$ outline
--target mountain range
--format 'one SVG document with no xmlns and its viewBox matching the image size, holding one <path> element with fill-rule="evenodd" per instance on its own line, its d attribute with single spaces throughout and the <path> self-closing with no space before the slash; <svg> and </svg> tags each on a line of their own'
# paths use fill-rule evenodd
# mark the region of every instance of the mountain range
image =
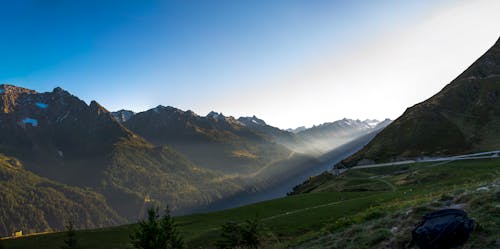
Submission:
<svg viewBox="0 0 500 249">
<path fill-rule="evenodd" d="M 173 107 L 161 106 L 139 113 L 123 110 L 111 113 L 94 100 L 88 104 L 61 88 L 42 93 L 11 85 L 0 85 L 0 175 L 1 179 L 0 206 L 3 218 L 0 222 L 0 234 L 6 235 L 16 230 L 35 232 L 63 229 L 64 219 L 74 219 L 78 227 L 97 227 L 121 224 L 135 221 L 144 215 L 145 207 L 153 204 L 164 206 L 168 204 L 176 214 L 188 213 L 200 207 L 209 205 L 233 196 L 243 196 L 254 191 L 263 191 L 294 179 L 323 163 L 320 153 L 310 153 L 299 149 L 314 141 L 304 139 L 296 134 L 273 127 L 256 117 L 242 117 L 237 119 L 213 112 L 205 116 L 200 116 L 191 111 L 183 111 Z M 353 138 L 363 136 L 370 129 L 361 129 L 353 124 L 351 132 L 346 126 L 342 132 L 331 132 L 328 136 L 332 139 L 343 139 L 338 134 L 348 134 Z M 339 128 L 332 125 L 331 130 Z"/>
</svg>

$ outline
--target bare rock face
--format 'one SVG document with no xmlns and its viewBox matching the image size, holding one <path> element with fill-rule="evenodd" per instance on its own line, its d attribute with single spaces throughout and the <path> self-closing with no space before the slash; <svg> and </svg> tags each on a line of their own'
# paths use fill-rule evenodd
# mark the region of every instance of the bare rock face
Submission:
<svg viewBox="0 0 500 249">
<path fill-rule="evenodd" d="M 131 137 L 131 132 L 126 129 L 113 119 L 109 112 L 93 100 L 90 106 L 76 97 L 57 87 L 53 92 L 40 93 L 24 88 L 6 85 L 0 86 L 4 91 L 1 95 L 3 104 L 0 116 L 0 148 L 4 153 L 21 158 L 28 164 L 52 163 L 56 164 L 60 163 L 60 154 L 64 153 L 66 160 L 83 160 L 87 158 L 93 158 L 103 150 L 110 149 L 121 137 L 125 139 Z"/>
<path fill-rule="evenodd" d="M 2 84 L 1 86 L 0 84 L 0 111 L 4 113 L 8 113 L 14 110 L 15 106 L 19 104 L 18 102 L 20 97 L 24 95 L 36 94 L 36 91 L 20 87 L 18 87 L 11 85 Z"/>
<path fill-rule="evenodd" d="M 122 110 L 124 109 L 114 112 L 110 113 L 115 117 L 115 119 L 121 123 L 123 123 L 127 121 L 133 116 L 136 114 L 132 111 L 128 110 Z"/>
</svg>

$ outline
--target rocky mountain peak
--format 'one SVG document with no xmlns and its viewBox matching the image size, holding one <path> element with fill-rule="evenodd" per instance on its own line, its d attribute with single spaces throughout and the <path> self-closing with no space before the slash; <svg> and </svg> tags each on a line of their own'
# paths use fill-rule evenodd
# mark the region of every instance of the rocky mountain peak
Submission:
<svg viewBox="0 0 500 249">
<path fill-rule="evenodd" d="M 206 117 L 216 119 L 223 119 L 226 117 L 221 113 L 216 112 L 214 111 L 210 111 L 212 112 L 208 113 Z"/>
<path fill-rule="evenodd" d="M 179 113 L 183 113 L 185 112 L 177 108 L 171 106 L 167 106 L 159 105 L 154 108 L 151 109 L 152 111 L 156 113 L 165 112 L 172 112 Z"/>
<path fill-rule="evenodd" d="M 98 101 L 92 100 L 90 104 L 90 107 L 91 111 L 97 113 L 99 115 L 103 114 L 104 113 L 109 113 L 109 111 L 97 102 Z"/>
<path fill-rule="evenodd" d="M 257 118 L 255 115 L 251 117 L 242 117 L 238 118 L 238 121 L 248 126 L 248 125 L 252 126 L 255 125 L 259 125 L 263 126 L 267 125 L 264 120 Z"/>
<path fill-rule="evenodd" d="M 0 111 L 4 113 L 8 113 L 12 112 L 15 108 L 20 97 L 24 95 L 32 94 L 36 94 L 38 92 L 28 89 L 24 88 L 6 84 L 2 84 L 1 86 L 0 84 Z"/>
<path fill-rule="evenodd" d="M 131 117 L 135 115 L 135 113 L 134 112 L 129 110 L 121 109 L 121 110 L 114 112 L 111 113 L 115 118 L 116 119 L 121 123 L 123 123 L 130 119 Z"/>
<path fill-rule="evenodd" d="M 72 95 L 69 92 L 60 87 L 55 87 L 52 91 L 52 93 L 57 95 L 60 96 L 65 96 Z"/>
<path fill-rule="evenodd" d="M 7 84 L 1 84 L 0 87 L 0 94 L 34 94 L 38 93 L 36 91 L 25 88 Z"/>
</svg>

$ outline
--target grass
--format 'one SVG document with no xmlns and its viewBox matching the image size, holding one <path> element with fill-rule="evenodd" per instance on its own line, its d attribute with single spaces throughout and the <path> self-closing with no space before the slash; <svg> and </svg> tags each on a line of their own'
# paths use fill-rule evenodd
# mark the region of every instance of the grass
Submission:
<svg viewBox="0 0 500 249">
<path fill-rule="evenodd" d="M 408 240 L 408 229 L 416 223 L 422 214 L 434 207 L 443 206 L 452 202 L 463 203 L 468 211 L 480 222 L 482 230 L 470 239 L 479 246 L 469 248 L 488 248 L 495 236 L 500 233 L 500 219 L 493 214 L 498 213 L 499 193 L 474 192 L 478 187 L 492 183 L 500 178 L 500 160 L 496 159 L 487 160 L 454 162 L 437 166 L 428 163 L 356 170 L 349 171 L 338 177 L 324 175 L 313 178 L 303 187 L 307 193 L 287 197 L 223 211 L 178 217 L 176 220 L 189 248 L 210 248 L 217 239 L 220 232 L 219 228 L 226 221 L 242 222 L 258 215 L 265 227 L 264 248 L 378 248 L 391 243 L 396 246 Z M 83 248 L 104 249 L 127 248 L 128 236 L 133 229 L 133 225 L 93 230 L 78 231 L 77 235 Z M 21 248 L 36 248 L 55 249 L 61 246 L 64 234 L 55 233 L 35 236 L 30 236 L 2 241 L 4 248 L 10 249 Z M 407 211 L 411 209 L 411 217 L 405 217 Z M 398 232 L 390 231 L 394 227 L 398 227 Z"/>
</svg>

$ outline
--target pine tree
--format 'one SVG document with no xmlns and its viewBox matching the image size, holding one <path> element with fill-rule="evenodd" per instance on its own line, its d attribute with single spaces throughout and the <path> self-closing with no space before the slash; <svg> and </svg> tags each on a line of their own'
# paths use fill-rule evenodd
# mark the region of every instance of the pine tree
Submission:
<svg viewBox="0 0 500 249">
<path fill-rule="evenodd" d="M 64 240 L 64 244 L 62 247 L 61 245 L 61 249 L 79 249 L 78 243 L 77 242 L 76 233 L 74 229 L 74 222 L 71 220 L 70 219 L 68 223 L 66 226 L 66 239 Z"/>
<path fill-rule="evenodd" d="M 160 220 L 158 208 L 152 208 L 148 210 L 148 219 L 145 221 L 141 221 L 136 231 L 130 236 L 133 247 L 139 249 L 183 249 L 184 245 L 183 240 L 178 231 L 175 222 L 170 214 L 170 210 L 167 208 L 164 215 Z"/>
<path fill-rule="evenodd" d="M 177 229 L 177 225 L 175 223 L 173 218 L 170 213 L 170 209 L 167 207 L 165 211 L 165 215 L 162 218 L 160 222 L 161 231 L 164 238 L 163 239 L 165 246 L 160 248 L 175 249 L 179 249 L 184 248 L 184 242 Z"/>
</svg>

